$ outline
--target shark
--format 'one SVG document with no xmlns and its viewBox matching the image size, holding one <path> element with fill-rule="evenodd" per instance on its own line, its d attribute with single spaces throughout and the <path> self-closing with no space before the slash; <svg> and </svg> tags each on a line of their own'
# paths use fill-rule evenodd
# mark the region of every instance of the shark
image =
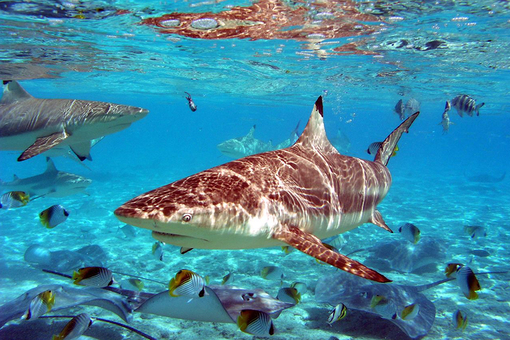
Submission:
<svg viewBox="0 0 510 340">
<path fill-rule="evenodd" d="M 273 147 L 272 140 L 266 143 L 253 137 L 256 128 L 256 124 L 251 128 L 247 135 L 227 140 L 217 145 L 217 147 L 221 153 L 228 157 L 236 159 L 255 154 L 264 152 L 286 148 L 295 143 L 299 136 L 297 132 L 299 128 L 300 121 L 290 135 L 289 138 L 274 146 Z"/>
<path fill-rule="evenodd" d="M 89 179 L 78 175 L 57 170 L 53 161 L 49 158 L 46 159 L 47 165 L 46 171 L 41 174 L 22 179 L 14 175 L 14 180 L 10 182 L 5 182 L 0 179 L 0 192 L 7 191 L 23 191 L 29 194 L 32 198 L 41 196 L 50 197 L 64 197 L 82 192 L 93 182 Z"/>
<path fill-rule="evenodd" d="M 0 150 L 10 150 L 23 151 L 17 161 L 24 161 L 51 149 L 57 146 L 69 146 L 80 160 L 90 159 L 91 141 L 127 128 L 134 122 L 139 120 L 148 114 L 148 110 L 140 107 L 122 105 L 105 102 L 70 99 L 43 99 L 35 98 L 22 88 L 17 81 L 3 81 L 4 87 L 3 93 L 0 103 Z"/>
<path fill-rule="evenodd" d="M 256 125 L 253 125 L 248 134 L 242 137 L 233 138 L 225 141 L 217 145 L 217 147 L 221 153 L 228 157 L 235 158 L 241 158 L 250 155 L 264 152 L 272 150 L 272 142 L 266 143 L 258 139 L 254 138 L 254 134 L 256 129 Z"/>
<path fill-rule="evenodd" d="M 322 96 L 315 103 L 307 125 L 297 141 L 290 147 L 249 156 L 211 168 L 140 195 L 124 203 L 113 212 L 120 221 L 134 226 L 151 230 L 155 239 L 184 248 L 221 249 L 246 249 L 289 245 L 321 261 L 360 277 L 379 282 L 391 282 L 385 276 L 342 254 L 322 243 L 321 239 L 344 233 L 368 222 L 390 231 L 377 207 L 389 191 L 392 179 L 387 164 L 402 134 L 407 131 L 418 116 L 418 111 L 399 125 L 381 144 L 373 161 L 341 155 L 328 140 L 324 125 Z"/>
</svg>

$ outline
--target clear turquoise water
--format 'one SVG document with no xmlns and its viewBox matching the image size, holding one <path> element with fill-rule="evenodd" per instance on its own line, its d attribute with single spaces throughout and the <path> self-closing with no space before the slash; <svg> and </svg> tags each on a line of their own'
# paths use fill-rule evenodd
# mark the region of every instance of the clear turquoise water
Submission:
<svg viewBox="0 0 510 340">
<path fill-rule="evenodd" d="M 303 40 L 194 39 L 174 34 L 162 34 L 153 27 L 138 25 L 142 19 L 172 12 L 221 12 L 234 5 L 249 6 L 249 1 L 225 1 L 214 5 L 203 2 L 107 1 L 80 6 L 88 8 L 130 9 L 130 14 L 105 16 L 68 9 L 55 19 L 56 3 L 40 1 L 35 14 L 11 5 L 15 2 L 0 2 L 0 19 L 0 73 L 4 79 L 18 79 L 28 92 L 39 98 L 74 98 L 105 101 L 146 107 L 150 114 L 124 131 L 108 136 L 92 149 L 93 161 L 86 163 L 90 170 L 69 159 L 55 158 L 58 170 L 80 174 L 93 180 L 87 194 L 56 199 L 42 198 L 21 209 L 0 211 L 0 304 L 10 300 L 36 285 L 63 281 L 38 272 L 23 261 L 23 254 L 30 244 L 43 244 L 52 249 L 77 249 L 90 244 L 98 244 L 109 252 L 108 267 L 166 281 L 185 266 L 219 281 L 229 270 L 236 273 L 235 285 L 262 288 L 275 296 L 279 284 L 261 279 L 258 271 L 265 265 L 276 264 L 286 269 L 287 282 L 304 281 L 311 287 L 332 269 L 295 252 L 285 257 L 278 248 L 234 252 L 197 250 L 181 257 L 175 247 L 165 246 L 165 261 L 159 262 L 151 255 L 152 237 L 141 229 L 134 240 L 125 238 L 112 212 L 119 205 L 138 194 L 230 160 L 215 148 L 223 140 L 245 135 L 253 124 L 257 125 L 256 138 L 276 144 L 287 138 L 299 120 L 303 126 L 317 97 L 325 92 L 325 124 L 330 137 L 340 128 L 351 140 L 350 156 L 369 158 L 365 150 L 372 141 L 381 140 L 400 122 L 393 109 L 399 99 L 415 98 L 421 102 L 421 115 L 399 144 L 400 152 L 388 163 L 394 180 L 390 193 L 379 207 L 388 224 L 395 230 L 404 222 L 416 223 L 424 235 L 433 236 L 448 245 L 447 260 L 465 261 L 478 271 L 508 270 L 509 179 L 493 184 L 469 182 L 466 176 L 484 174 L 498 176 L 509 169 L 510 130 L 509 107 L 510 62 L 509 49 L 510 8 L 507 1 L 442 2 L 353 2 L 358 10 L 375 15 L 375 33 L 345 38 L 330 38 L 319 43 L 328 56 L 320 59 Z M 509 310 L 508 273 L 480 278 L 482 289 L 479 300 L 471 301 L 464 298 L 455 284 L 443 285 L 426 294 L 437 305 L 436 320 L 427 339 L 509 339 L 507 317 Z M 310 291 L 300 304 L 277 318 L 275 339 L 381 338 L 406 339 L 398 329 L 381 322 L 384 333 L 366 327 L 367 318 L 345 319 L 330 328 L 325 322 L 329 307 L 316 303 Z M 207 337 L 215 339 L 248 338 L 233 326 L 138 317 L 132 325 L 160 338 Z M 0 179 L 11 180 L 13 173 L 25 178 L 43 172 L 46 163 L 41 156 L 18 164 L 19 151 L 1 151 L 0 156 Z M 459 94 L 468 94 L 484 104 L 479 117 L 459 117 L 453 109 L 449 114 L 453 124 L 446 135 L 439 124 L 445 103 Z M 67 222 L 52 230 L 43 229 L 36 215 L 51 204 L 62 204 L 72 212 Z M 399 238 L 367 225 L 350 232 L 351 250 L 382 240 Z M 385 273 L 396 281 L 412 285 L 432 282 L 443 277 L 444 263 L 437 263 L 437 272 L 422 274 Z M 471 321 L 462 334 L 451 326 L 451 315 L 459 307 L 467 312 Z M 369 55 L 339 55 L 333 49 L 351 41 L 360 43 L 359 50 L 374 53 Z M 463 225 L 482 225 L 489 231 L 486 239 L 472 240 L 463 232 Z M 94 337 L 101 339 L 136 339 L 136 335 L 106 332 L 96 331 Z M 492 253 L 488 258 L 473 257 L 466 252 L 480 248 Z M 184 91 L 191 93 L 199 110 L 189 111 Z M 437 40 L 445 43 L 440 48 L 423 51 L 426 42 Z M 301 6 L 316 14 L 318 7 L 304 1 Z M 148 283 L 147 290 L 165 289 Z M 83 12 L 87 14 L 85 19 L 72 18 Z M 398 48 L 404 39 L 409 45 Z M 4 332 L 0 337 L 10 339 Z"/>
</svg>

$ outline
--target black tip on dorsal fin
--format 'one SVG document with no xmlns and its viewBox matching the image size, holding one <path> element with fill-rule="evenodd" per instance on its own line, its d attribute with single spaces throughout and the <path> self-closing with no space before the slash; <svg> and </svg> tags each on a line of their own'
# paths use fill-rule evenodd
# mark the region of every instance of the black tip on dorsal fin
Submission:
<svg viewBox="0 0 510 340">
<path fill-rule="evenodd" d="M 316 100 L 315 105 L 317 109 L 321 116 L 322 118 L 323 116 L 323 105 L 322 96 L 318 96 L 320 97 Z"/>
</svg>

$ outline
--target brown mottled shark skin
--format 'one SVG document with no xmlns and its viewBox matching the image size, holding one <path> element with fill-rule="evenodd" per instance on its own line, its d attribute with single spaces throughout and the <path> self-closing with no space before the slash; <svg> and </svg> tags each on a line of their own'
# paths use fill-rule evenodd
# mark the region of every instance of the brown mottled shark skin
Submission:
<svg viewBox="0 0 510 340">
<path fill-rule="evenodd" d="M 148 110 L 142 108 L 105 102 L 67 99 L 41 99 L 33 97 L 27 92 L 15 81 L 4 81 L 4 89 L 0 104 L 0 150 L 20 150 L 24 152 L 18 157 L 18 161 L 23 161 L 49 150 L 57 146 L 69 146 L 74 153 L 82 160 L 90 158 L 91 141 L 127 128 L 132 123 L 148 115 Z"/>
<path fill-rule="evenodd" d="M 407 119 L 382 143 L 373 162 L 339 154 L 329 141 L 324 130 L 322 97 L 318 97 L 307 126 L 297 142 L 291 147 L 250 156 L 212 168 L 143 194 L 127 202 L 114 211 L 117 218 L 128 224 L 152 230 L 153 237 L 163 242 L 187 248 L 220 249 L 241 249 L 289 245 L 328 264 L 361 277 L 380 282 L 390 282 L 387 278 L 362 264 L 332 250 L 323 244 L 320 239 L 346 232 L 368 221 L 390 231 L 376 208 L 388 192 L 391 182 L 391 176 L 386 164 L 403 132 L 407 132 L 409 127 L 418 116 L 418 112 Z"/>
</svg>

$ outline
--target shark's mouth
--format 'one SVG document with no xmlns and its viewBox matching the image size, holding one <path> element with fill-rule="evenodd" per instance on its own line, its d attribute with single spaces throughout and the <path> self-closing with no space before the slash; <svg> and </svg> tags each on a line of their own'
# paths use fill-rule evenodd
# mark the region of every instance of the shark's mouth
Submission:
<svg viewBox="0 0 510 340">
<path fill-rule="evenodd" d="M 181 241 L 185 241 L 186 243 L 196 241 L 205 242 L 209 242 L 207 239 L 199 238 L 191 236 L 178 234 L 161 232 L 157 231 L 152 231 L 152 237 L 158 240 L 161 240 L 167 243 L 174 244 L 178 245 L 177 244 L 172 242 L 173 241 L 177 242 Z"/>
</svg>

